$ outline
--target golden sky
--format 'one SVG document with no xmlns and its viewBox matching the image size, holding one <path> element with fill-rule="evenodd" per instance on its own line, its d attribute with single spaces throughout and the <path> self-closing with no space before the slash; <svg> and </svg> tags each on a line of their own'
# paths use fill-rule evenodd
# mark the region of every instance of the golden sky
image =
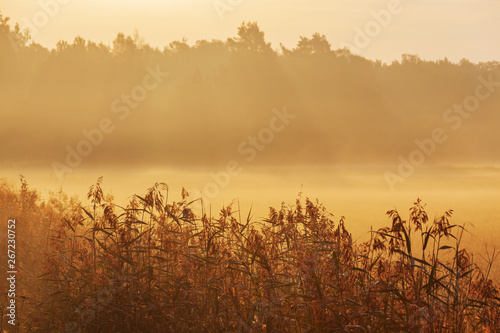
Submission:
<svg viewBox="0 0 500 333">
<path fill-rule="evenodd" d="M 309 36 L 316 32 L 326 35 L 334 48 L 349 45 L 355 48 L 354 52 L 371 59 L 381 59 L 389 62 L 400 57 L 404 53 L 418 54 L 425 59 L 441 59 L 446 57 L 455 62 L 465 57 L 472 61 L 500 60 L 500 44 L 497 36 L 500 31 L 500 0 L 287 0 L 36 0 L 0 0 L 0 8 L 4 16 L 9 16 L 13 22 L 20 22 L 22 26 L 32 25 L 34 41 L 51 48 L 60 39 L 72 41 L 77 34 L 85 38 L 110 44 L 118 32 L 132 35 L 135 29 L 152 45 L 162 47 L 173 41 L 186 37 L 191 44 L 200 39 L 225 39 L 236 35 L 236 28 L 244 21 L 257 21 L 274 48 L 278 48 L 280 42 L 289 47 L 294 47 L 300 35 Z M 380 16 L 378 22 L 375 13 L 389 12 L 389 16 Z M 359 37 L 360 33 L 368 32 L 372 35 L 367 38 Z"/>
</svg>

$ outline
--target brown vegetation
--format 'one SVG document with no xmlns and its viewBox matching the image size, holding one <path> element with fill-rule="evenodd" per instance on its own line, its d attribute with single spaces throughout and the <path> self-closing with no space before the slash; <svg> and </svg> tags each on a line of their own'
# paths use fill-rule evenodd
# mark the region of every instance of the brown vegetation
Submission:
<svg viewBox="0 0 500 333">
<path fill-rule="evenodd" d="M 0 187 L 0 215 L 17 219 L 22 311 L 17 318 L 20 331 L 61 332 L 416 332 L 496 332 L 500 324 L 500 303 L 498 285 L 489 275 L 494 253 L 486 270 L 479 269 L 470 253 L 460 245 L 463 228 L 450 223 L 451 211 L 430 222 L 419 199 L 410 210 L 409 219 L 404 221 L 396 210 L 388 211 L 391 226 L 372 233 L 371 239 L 361 245 L 354 242 L 342 219 L 338 222 L 317 202 L 299 200 L 293 205 L 270 210 L 269 218 L 260 222 L 252 221 L 250 214 L 244 219 L 234 205 L 222 208 L 217 217 L 194 213 L 187 193 L 183 190 L 181 202 L 168 202 L 168 185 L 156 184 L 143 196 L 136 195 L 126 207 L 120 207 L 102 192 L 101 179 L 89 190 L 87 203 L 82 205 L 59 192 L 43 202 L 22 178 L 21 190 L 16 190 L 4 184 Z M 0 245 L 5 246 L 3 236 Z"/>
</svg>

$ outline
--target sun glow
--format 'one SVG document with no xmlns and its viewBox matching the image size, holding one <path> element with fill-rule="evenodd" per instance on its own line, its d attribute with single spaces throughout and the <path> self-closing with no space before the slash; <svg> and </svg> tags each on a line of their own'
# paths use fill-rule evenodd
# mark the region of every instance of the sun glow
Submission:
<svg viewBox="0 0 500 333">
<path fill-rule="evenodd" d="M 242 21 L 257 21 L 266 33 L 267 38 L 276 49 L 282 43 L 288 47 L 293 47 L 301 37 L 318 32 L 326 35 L 334 48 L 353 45 L 360 31 L 365 31 L 368 25 L 377 20 L 374 15 L 386 9 L 390 3 L 398 3 L 400 9 L 390 22 L 382 25 L 375 42 L 362 48 L 356 47 L 355 52 L 371 59 L 380 59 L 390 62 L 405 53 L 416 54 L 428 59 L 441 59 L 445 57 L 456 62 L 465 57 L 472 61 L 486 61 L 500 58 L 500 45 L 497 41 L 496 32 L 500 30 L 500 1 L 453 1 L 453 7 L 448 0 L 426 1 L 417 3 L 403 0 L 392 2 L 384 0 L 357 2 L 340 0 L 327 2 L 316 0 L 302 0 L 284 4 L 278 1 L 178 0 L 163 1 L 115 0 L 69 1 L 65 0 L 35 1 L 22 1 L 8 0 L 1 3 L 2 15 L 11 17 L 12 22 L 19 22 L 21 27 L 30 28 L 28 22 L 38 22 L 32 40 L 48 47 L 54 47 L 59 40 L 71 41 L 78 35 L 84 38 L 110 43 L 119 31 L 131 35 L 136 28 L 151 45 L 162 47 L 168 45 L 171 41 L 186 38 L 192 43 L 200 39 L 225 39 L 234 35 Z M 43 12 L 48 12 L 49 20 L 43 18 Z M 442 23 L 446 16 L 446 24 Z"/>
</svg>

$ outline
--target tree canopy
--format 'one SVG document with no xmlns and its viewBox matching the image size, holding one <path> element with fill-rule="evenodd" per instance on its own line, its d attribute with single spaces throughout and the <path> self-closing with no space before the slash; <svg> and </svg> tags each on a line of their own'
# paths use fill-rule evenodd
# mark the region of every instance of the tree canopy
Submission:
<svg viewBox="0 0 500 333">
<path fill-rule="evenodd" d="M 61 41 L 51 50 L 31 41 L 29 34 L 0 15 L 0 77 L 2 108 L 0 130 L 4 143 L 1 149 L 4 163 L 28 160 L 48 160 L 64 158 L 66 144 L 77 143 L 83 130 L 95 127 L 104 116 L 113 119 L 117 129 L 88 160 L 93 161 L 106 161 L 110 155 L 125 162 L 154 159 L 157 163 L 217 163 L 237 154 L 238 143 L 268 124 L 273 108 L 287 107 L 300 121 L 293 124 L 272 143 L 277 149 L 263 151 L 259 158 L 260 163 L 350 163 L 365 162 L 384 163 L 397 162 L 398 152 L 414 150 L 415 139 L 428 137 L 434 128 L 451 126 L 442 118 L 447 110 L 475 92 L 479 77 L 499 77 L 500 65 L 495 61 L 475 64 L 465 59 L 456 64 L 447 60 L 427 61 L 416 55 L 402 55 L 401 60 L 388 64 L 354 55 L 347 49 L 333 49 L 325 36 L 317 33 L 309 37 L 300 36 L 296 48 L 273 48 L 256 22 L 244 22 L 237 30 L 236 36 L 227 40 L 173 41 L 162 49 L 149 45 L 137 32 L 130 37 L 120 32 L 110 46 L 77 37 L 72 42 Z M 481 103 L 481 109 L 469 117 L 459 133 L 450 132 L 450 140 L 442 146 L 440 154 L 431 158 L 437 162 L 486 161 L 499 159 L 497 148 L 500 143 L 500 135 L 494 126 L 500 119 L 498 112 L 499 94 L 493 94 L 491 98 Z M 123 99 L 142 83 L 148 72 L 157 68 L 169 73 L 167 78 L 138 103 L 128 105 Z M 113 105 L 128 109 L 130 115 L 125 121 L 117 120 Z M 142 146 L 169 152 L 152 157 L 143 152 Z M 13 134 L 20 140 L 4 140 Z"/>
</svg>

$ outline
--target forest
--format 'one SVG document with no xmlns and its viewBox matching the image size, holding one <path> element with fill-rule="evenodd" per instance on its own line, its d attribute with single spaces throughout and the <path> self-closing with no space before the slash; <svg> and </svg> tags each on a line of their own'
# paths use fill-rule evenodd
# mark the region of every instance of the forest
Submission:
<svg viewBox="0 0 500 333">
<path fill-rule="evenodd" d="M 328 40 L 321 33 L 299 38 L 296 48 L 272 47 L 256 23 L 246 21 L 237 29 L 235 37 L 225 40 L 173 41 L 162 49 L 148 45 L 137 32 L 130 37 L 119 32 L 111 46 L 77 37 L 72 42 L 60 41 L 55 48 L 50 50 L 30 41 L 30 35 L 0 15 L 0 92 L 2 107 L 0 127 L 2 162 L 4 166 L 21 163 L 50 165 L 55 162 L 63 164 L 70 148 L 74 147 L 107 118 L 112 124 L 113 135 L 104 136 L 99 146 L 83 162 L 85 166 L 100 166 L 108 164 L 175 165 L 174 166 L 223 164 L 237 153 L 238 144 L 267 124 L 274 109 L 285 109 L 298 117 L 273 143 L 273 150 L 263 150 L 256 162 L 263 165 L 336 164 L 398 164 L 398 154 L 415 150 L 415 141 L 431 137 L 434 129 L 439 128 L 446 132 L 448 140 L 439 146 L 439 153 L 428 157 L 428 164 L 493 163 L 499 160 L 500 135 L 496 128 L 500 117 L 498 113 L 500 72 L 500 64 L 496 61 L 474 64 L 465 59 L 456 64 L 446 60 L 430 61 L 408 54 L 390 64 L 369 60 L 353 54 L 347 49 L 333 50 Z M 470 111 L 456 109 L 486 81 L 491 94 Z M 148 81 L 151 72 L 156 72 L 158 81 Z"/>
</svg>

